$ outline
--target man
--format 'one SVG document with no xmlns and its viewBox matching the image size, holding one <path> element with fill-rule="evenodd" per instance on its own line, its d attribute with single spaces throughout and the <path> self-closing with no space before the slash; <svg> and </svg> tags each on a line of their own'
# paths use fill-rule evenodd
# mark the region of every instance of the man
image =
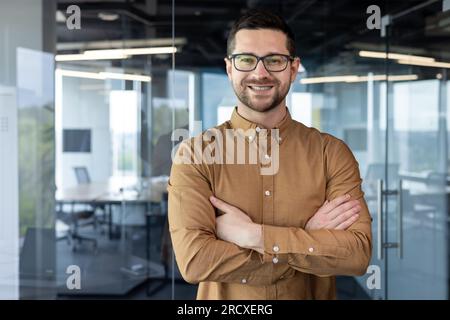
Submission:
<svg viewBox="0 0 450 320">
<path fill-rule="evenodd" d="M 204 151 L 211 142 L 210 135 L 204 139 L 210 130 L 197 137 L 182 142 L 174 160 L 169 183 L 169 223 L 176 259 L 181 272 L 186 281 L 199 284 L 197 299 L 335 299 L 335 275 L 363 275 L 371 258 L 371 220 L 363 195 L 358 165 L 350 150 L 341 140 L 295 121 L 291 117 L 285 103 L 285 99 L 291 84 L 295 79 L 300 61 L 295 55 L 294 35 L 285 22 L 274 14 L 262 11 L 252 11 L 240 17 L 230 32 L 228 42 L 228 55 L 225 60 L 227 74 L 239 101 L 230 120 L 214 128 L 214 138 L 218 132 L 226 136 L 226 130 L 244 131 L 234 137 L 245 136 L 246 160 L 252 147 L 265 155 L 256 163 L 237 164 L 182 161 L 196 154 L 193 144 L 200 141 Z M 277 158 L 279 163 L 271 168 L 273 174 L 261 173 L 268 164 L 264 160 Z M 263 143 L 266 136 L 273 144 Z M 216 149 L 213 158 L 222 151 Z"/>
</svg>

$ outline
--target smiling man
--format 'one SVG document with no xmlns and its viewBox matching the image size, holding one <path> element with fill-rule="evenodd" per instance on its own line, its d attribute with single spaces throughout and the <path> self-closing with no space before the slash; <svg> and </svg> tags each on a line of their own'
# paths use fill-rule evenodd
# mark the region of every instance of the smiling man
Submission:
<svg viewBox="0 0 450 320">
<path fill-rule="evenodd" d="M 293 33 L 283 19 L 272 13 L 256 10 L 244 14 L 234 25 L 229 35 L 227 56 L 225 60 L 227 73 L 238 100 L 230 120 L 193 138 L 182 142 L 175 156 L 169 182 L 169 224 L 176 258 L 180 271 L 187 282 L 199 283 L 197 299 L 332 299 L 336 297 L 334 275 L 363 275 L 371 258 L 371 219 L 363 195 L 358 164 L 348 147 L 339 139 L 293 120 L 286 106 L 286 96 L 297 74 L 300 62 L 296 55 Z M 235 140 L 243 139 L 244 144 L 219 144 L 224 150 L 215 146 L 213 154 L 230 154 L 230 149 L 243 153 L 248 161 L 250 149 L 256 149 L 261 156 L 256 163 L 232 163 L 197 161 L 182 161 L 196 154 L 192 146 L 199 143 L 204 150 L 218 139 L 211 139 L 211 132 L 226 135 L 231 129 Z M 269 174 L 262 174 L 262 168 L 275 159 L 279 162 Z"/>
</svg>

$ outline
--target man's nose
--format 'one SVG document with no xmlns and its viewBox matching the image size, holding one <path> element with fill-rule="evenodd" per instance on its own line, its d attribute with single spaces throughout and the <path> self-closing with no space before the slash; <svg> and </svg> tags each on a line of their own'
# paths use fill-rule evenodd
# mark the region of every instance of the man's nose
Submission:
<svg viewBox="0 0 450 320">
<path fill-rule="evenodd" d="M 265 67 L 263 61 L 261 60 L 259 61 L 258 61 L 257 65 L 254 71 L 252 72 L 259 78 L 270 77 L 270 74 Z"/>
</svg>

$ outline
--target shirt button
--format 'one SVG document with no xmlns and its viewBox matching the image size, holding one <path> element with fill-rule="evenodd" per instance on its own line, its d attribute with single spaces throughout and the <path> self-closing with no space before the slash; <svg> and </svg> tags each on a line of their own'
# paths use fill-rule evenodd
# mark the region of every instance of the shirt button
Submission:
<svg viewBox="0 0 450 320">
<path fill-rule="evenodd" d="M 265 154 L 264 158 L 268 160 L 270 159 L 270 156 L 267 154 Z"/>
<path fill-rule="evenodd" d="M 274 257 L 272 260 L 274 264 L 277 264 L 279 260 L 278 259 L 277 257 Z"/>
<path fill-rule="evenodd" d="M 265 193 L 266 196 L 270 196 L 270 194 L 271 194 L 269 190 L 266 190 Z"/>
<path fill-rule="evenodd" d="M 246 284 L 247 282 L 247 281 L 244 277 L 241 281 L 242 284 Z"/>
<path fill-rule="evenodd" d="M 307 250 L 311 253 L 315 250 L 313 249 L 315 248 L 311 247 Z"/>
<path fill-rule="evenodd" d="M 254 138 L 254 137 L 250 135 L 251 136 L 248 136 L 249 141 L 252 142 Z"/>
<path fill-rule="evenodd" d="M 259 133 L 261 129 L 261 128 L 257 126 L 255 129 L 255 131 Z"/>
<path fill-rule="evenodd" d="M 273 245 L 273 251 L 275 252 L 279 252 L 280 249 L 279 248 L 276 244 L 274 247 Z"/>
</svg>

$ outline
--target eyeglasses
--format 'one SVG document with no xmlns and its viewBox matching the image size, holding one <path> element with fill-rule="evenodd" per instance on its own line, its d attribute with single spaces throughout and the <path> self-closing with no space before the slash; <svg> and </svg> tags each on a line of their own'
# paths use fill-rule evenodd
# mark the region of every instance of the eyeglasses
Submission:
<svg viewBox="0 0 450 320">
<path fill-rule="evenodd" d="M 289 61 L 293 61 L 294 57 L 288 55 L 278 54 L 272 54 L 261 57 L 251 54 L 243 53 L 245 54 L 233 54 L 227 57 L 228 59 L 233 61 L 235 68 L 239 71 L 247 72 L 255 70 L 260 60 L 262 60 L 265 67 L 267 71 L 272 72 L 280 72 L 285 70 Z"/>
</svg>

